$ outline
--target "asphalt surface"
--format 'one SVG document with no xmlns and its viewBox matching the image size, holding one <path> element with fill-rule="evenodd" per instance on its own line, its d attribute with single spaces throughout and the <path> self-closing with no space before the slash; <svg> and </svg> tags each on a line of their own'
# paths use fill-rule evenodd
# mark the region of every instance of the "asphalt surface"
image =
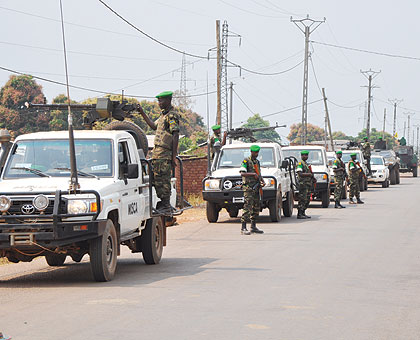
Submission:
<svg viewBox="0 0 420 340">
<path fill-rule="evenodd" d="M 27 264 L 0 265 L 0 331 L 16 339 L 40 340 L 55 339 L 311 339 L 420 339 L 420 236 L 419 213 L 420 179 L 402 177 L 401 184 L 384 189 L 376 186 L 361 194 L 366 205 L 348 206 L 344 210 L 310 208 L 311 220 L 296 220 L 296 209 L 293 218 L 285 218 L 278 224 L 270 223 L 266 211 L 259 226 L 266 231 L 264 235 L 240 236 L 239 219 L 225 219 L 214 225 L 204 220 L 168 229 L 169 238 L 162 262 L 154 266 L 145 265 L 140 255 L 125 251 L 119 260 L 116 278 L 110 283 L 97 283 L 92 281 L 88 262 L 76 264 L 69 259 L 64 267 L 50 269 L 42 258 Z"/>
</svg>

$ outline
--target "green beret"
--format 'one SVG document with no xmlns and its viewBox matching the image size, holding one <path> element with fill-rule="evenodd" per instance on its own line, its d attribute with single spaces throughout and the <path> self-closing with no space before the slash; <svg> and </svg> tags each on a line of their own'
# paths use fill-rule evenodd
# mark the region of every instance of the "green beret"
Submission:
<svg viewBox="0 0 420 340">
<path fill-rule="evenodd" d="M 214 131 L 219 129 L 222 127 L 219 125 L 215 125 L 213 126 L 212 127 L 213 132 Z"/>
<path fill-rule="evenodd" d="M 302 150 L 304 151 L 301 151 L 301 155 L 308 155 L 309 153 L 310 152 L 306 150 Z"/>
<path fill-rule="evenodd" d="M 172 91 L 166 91 L 162 92 L 160 94 L 156 95 L 156 99 L 157 98 L 172 97 L 173 93 Z"/>
<path fill-rule="evenodd" d="M 351 153 L 350 155 L 351 157 L 356 156 L 358 155 L 355 153 Z"/>
<path fill-rule="evenodd" d="M 338 150 L 340 151 L 336 151 L 336 154 L 342 154 L 342 151 Z"/>
<path fill-rule="evenodd" d="M 369 139 L 366 137 L 362 138 L 366 141 Z"/>
<path fill-rule="evenodd" d="M 256 145 L 252 145 L 250 148 L 251 151 L 254 152 L 259 152 L 260 150 L 260 146 Z"/>
</svg>

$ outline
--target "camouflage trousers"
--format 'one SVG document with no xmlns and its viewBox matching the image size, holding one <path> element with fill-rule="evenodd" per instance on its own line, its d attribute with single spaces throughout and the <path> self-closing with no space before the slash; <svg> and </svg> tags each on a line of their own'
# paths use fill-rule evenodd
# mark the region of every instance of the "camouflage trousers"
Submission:
<svg viewBox="0 0 420 340">
<path fill-rule="evenodd" d="M 359 175 L 356 176 L 350 176 L 350 180 L 349 181 L 350 185 L 349 192 L 349 198 L 352 199 L 353 197 L 360 198 L 359 178 Z"/>
<path fill-rule="evenodd" d="M 260 201 L 259 192 L 257 189 L 256 191 L 250 190 L 244 190 L 244 204 L 243 211 L 241 219 L 241 222 L 248 222 L 255 221 L 258 216 L 259 216 L 260 208 Z"/>
<path fill-rule="evenodd" d="M 163 159 L 152 159 L 153 184 L 155 188 L 157 196 L 162 200 L 168 199 L 169 201 L 171 194 L 171 180 L 172 164 L 171 160 Z"/>
<path fill-rule="evenodd" d="M 311 190 L 311 184 L 304 183 L 300 183 L 302 184 L 299 184 L 298 203 L 298 210 L 301 211 L 305 211 L 308 207 L 310 202 Z"/>
<path fill-rule="evenodd" d="M 342 193 L 344 189 L 344 182 L 345 180 L 343 176 L 334 176 L 335 189 L 334 190 L 334 197 L 335 201 L 340 201 L 342 197 Z"/>
</svg>

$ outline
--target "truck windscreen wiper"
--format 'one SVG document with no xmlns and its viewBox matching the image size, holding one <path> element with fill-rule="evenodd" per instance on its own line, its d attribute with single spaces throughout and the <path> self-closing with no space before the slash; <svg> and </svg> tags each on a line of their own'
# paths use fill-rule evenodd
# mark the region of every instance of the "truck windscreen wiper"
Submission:
<svg viewBox="0 0 420 340">
<path fill-rule="evenodd" d="M 46 174 L 39 170 L 27 167 L 13 167 L 10 169 L 19 170 L 23 170 L 28 171 L 37 175 L 41 177 L 51 177 L 51 176 Z"/>
<path fill-rule="evenodd" d="M 93 174 L 88 173 L 80 171 L 81 170 L 77 170 L 78 175 L 80 175 L 86 177 L 96 178 L 98 179 L 99 177 Z M 69 168 L 63 168 L 59 167 L 61 168 L 53 168 L 57 170 L 71 171 L 71 169 Z"/>
</svg>

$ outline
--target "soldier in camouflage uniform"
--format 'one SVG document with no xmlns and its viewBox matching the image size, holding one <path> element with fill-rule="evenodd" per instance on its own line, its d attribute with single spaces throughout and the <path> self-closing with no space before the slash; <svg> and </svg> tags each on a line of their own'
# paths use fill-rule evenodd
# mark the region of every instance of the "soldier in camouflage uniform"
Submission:
<svg viewBox="0 0 420 340">
<path fill-rule="evenodd" d="M 298 203 L 298 212 L 297 219 L 307 219 L 312 217 L 305 214 L 305 212 L 309 205 L 312 186 L 316 181 L 312 172 L 306 162 L 308 158 L 309 151 L 303 150 L 301 153 L 301 160 L 296 167 L 296 171 L 298 175 L 299 186 Z"/>
<path fill-rule="evenodd" d="M 362 146 L 362 151 L 363 155 L 367 162 L 366 167 L 367 165 L 368 171 L 368 175 L 372 174 L 371 173 L 371 161 L 370 163 L 371 157 L 371 147 L 367 137 L 364 138 L 364 143 Z"/>
<path fill-rule="evenodd" d="M 227 133 L 225 130 L 223 137 L 223 139 L 221 139 L 221 126 L 219 125 L 214 125 L 213 127 L 212 125 L 213 134 L 211 138 L 210 139 L 211 159 L 212 160 L 213 160 L 217 150 L 216 151 L 216 147 L 217 145 L 219 149 L 226 144 Z"/>
<path fill-rule="evenodd" d="M 358 204 L 362 204 L 364 203 L 360 198 L 360 190 L 359 186 L 360 174 L 362 170 L 358 164 L 356 159 L 357 155 L 356 153 L 352 153 L 351 155 L 351 159 L 348 163 L 348 169 L 350 185 L 349 196 L 349 203 L 351 204 L 355 204 L 357 203 L 353 201 L 353 197 L 356 197 L 357 201 Z"/>
<path fill-rule="evenodd" d="M 335 207 L 340 209 L 345 207 L 341 205 L 340 200 L 341 202 L 342 193 L 344 189 L 344 184 L 346 176 L 345 164 L 344 163 L 341 158 L 342 158 L 342 151 L 337 151 L 336 154 L 336 158 L 333 163 L 332 167 L 334 172 L 334 177 L 335 187 L 334 191 Z"/>
<path fill-rule="evenodd" d="M 250 146 L 251 156 L 245 159 L 242 163 L 240 171 L 242 178 L 244 194 L 244 202 L 243 213 L 241 219 L 242 225 L 241 234 L 248 235 L 251 233 L 257 233 L 261 234 L 264 232 L 256 227 L 256 218 L 258 217 L 260 210 L 260 188 L 264 186 L 265 184 L 261 176 L 260 168 L 260 164 L 257 158 L 259 153 L 260 147 L 257 145 Z M 246 226 L 247 222 L 251 222 L 251 228 L 249 232 Z"/>
<path fill-rule="evenodd" d="M 173 168 L 176 166 L 176 157 L 178 153 L 179 127 L 179 116 L 171 104 L 172 96 L 173 92 L 169 91 L 165 91 L 157 95 L 158 102 L 162 112 L 160 117 L 154 122 L 148 117 L 140 107 L 139 111 L 149 126 L 156 131 L 154 142 L 154 147 L 152 157 L 152 168 L 154 180 L 153 184 L 155 188 L 157 195 L 161 200 L 158 204 L 158 209 L 162 212 L 169 212 L 173 209 L 170 204 L 171 188 L 171 177 Z"/>
</svg>

